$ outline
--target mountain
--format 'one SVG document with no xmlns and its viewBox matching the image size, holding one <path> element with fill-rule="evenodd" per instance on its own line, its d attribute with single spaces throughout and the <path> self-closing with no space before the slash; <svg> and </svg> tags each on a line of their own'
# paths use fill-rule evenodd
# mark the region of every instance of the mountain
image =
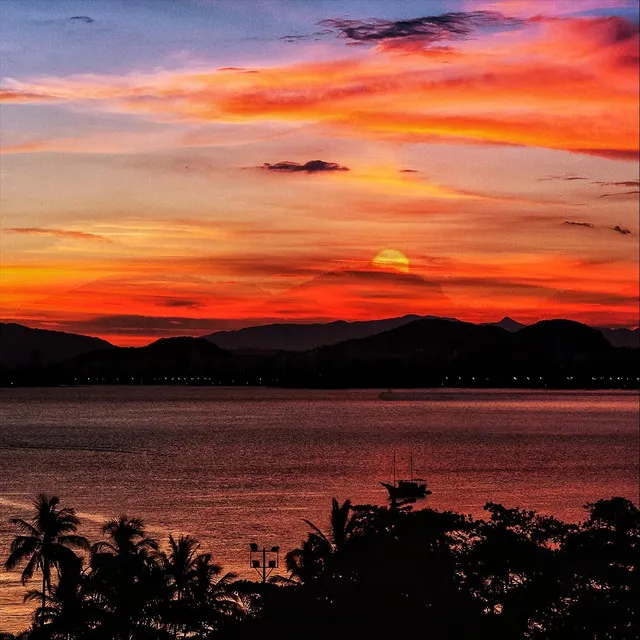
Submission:
<svg viewBox="0 0 640 640">
<path fill-rule="evenodd" d="M 400 317 L 379 320 L 350 322 L 344 321 L 305 324 L 289 323 L 264 325 L 229 331 L 220 331 L 202 337 L 223 348 L 236 351 L 276 351 L 280 350 L 293 351 L 305 351 L 321 346 L 332 345 L 347 340 L 367 337 L 402 326 L 423 317 L 416 315 L 407 315 Z"/>
<path fill-rule="evenodd" d="M 595 327 L 607 340 L 612 346 L 617 347 L 640 348 L 640 328 L 631 329 L 621 328 L 614 329 L 603 327 Z M 507 316 L 498 322 L 494 323 L 482 323 L 485 325 L 498 326 L 510 332 L 517 332 L 527 326 Z"/>
<path fill-rule="evenodd" d="M 276 332 L 271 337 L 300 347 L 302 340 L 337 339 L 338 334 L 367 331 L 374 334 L 301 351 L 252 348 L 241 348 L 231 352 L 204 338 L 181 337 L 160 339 L 144 347 L 116 347 L 101 341 L 83 337 L 85 352 L 63 361 L 49 360 L 49 365 L 34 359 L 30 365 L 13 370 L 0 370 L 2 384 L 28 385 L 59 384 L 183 384 L 268 385 L 290 387 L 397 387 L 464 386 L 506 387 L 519 386 L 596 388 L 637 386 L 637 372 L 640 350 L 613 347 L 599 329 L 568 320 L 542 321 L 515 331 L 493 324 L 480 325 L 440 318 L 417 318 L 409 316 L 372 322 L 254 327 L 259 339 L 265 340 L 265 331 Z M 310 330 L 294 344 L 291 338 L 302 327 Z M 7 342 L 7 325 L 3 325 L 3 347 Z M 233 336 L 240 332 L 224 332 Z"/>
<path fill-rule="evenodd" d="M 574 321 L 564 320 L 545 320 L 526 327 L 513 334 L 509 358 L 514 362 L 525 362 L 536 365 L 564 367 L 578 365 L 594 360 L 605 359 L 614 353 L 615 349 L 598 329 Z"/>
<path fill-rule="evenodd" d="M 486 325 L 496 326 L 502 328 L 510 332 L 515 332 L 527 326 L 519 322 L 518 322 L 507 316 L 498 322 L 494 323 L 482 323 Z"/>
<path fill-rule="evenodd" d="M 616 329 L 604 328 L 598 328 L 602 333 L 613 346 L 618 347 L 640 348 L 640 328 L 630 329 L 620 328 Z"/>
<path fill-rule="evenodd" d="M 144 347 L 115 347 L 107 351 L 94 352 L 82 355 L 57 365 L 53 370 L 57 376 L 78 378 L 80 382 L 84 378 L 110 381 L 143 380 L 147 382 L 159 382 L 165 378 L 210 377 L 224 376 L 231 375 L 237 370 L 237 361 L 231 353 L 202 338 L 184 337 L 160 339 Z"/>
<path fill-rule="evenodd" d="M 497 386 L 509 384 L 520 376 L 542 378 L 558 377 L 558 381 L 570 380 L 577 376 L 592 376 L 606 370 L 632 371 L 631 362 L 637 359 L 637 352 L 614 348 L 598 330 L 576 322 L 563 320 L 542 321 L 513 333 L 495 325 L 476 325 L 464 322 L 450 322 L 439 319 L 421 319 L 370 337 L 347 341 L 300 354 L 289 354 L 286 368 L 280 372 L 300 386 L 440 386 L 445 380 L 464 379 L 477 383 L 482 380 Z"/>
<path fill-rule="evenodd" d="M 102 339 L 64 332 L 30 328 L 16 323 L 0 323 L 0 368 L 8 369 L 26 366 L 42 366 L 61 361 L 89 352 L 97 350 L 107 350 L 115 348 L 112 344 Z"/>
</svg>

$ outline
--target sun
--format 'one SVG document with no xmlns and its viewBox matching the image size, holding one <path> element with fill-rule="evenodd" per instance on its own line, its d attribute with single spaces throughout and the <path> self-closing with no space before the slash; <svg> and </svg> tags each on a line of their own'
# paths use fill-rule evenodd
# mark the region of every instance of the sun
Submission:
<svg viewBox="0 0 640 640">
<path fill-rule="evenodd" d="M 408 273 L 410 269 L 410 264 L 408 258 L 400 251 L 393 249 L 384 249 L 377 254 L 372 260 L 372 264 L 377 267 L 388 270 L 397 271 Z"/>
</svg>

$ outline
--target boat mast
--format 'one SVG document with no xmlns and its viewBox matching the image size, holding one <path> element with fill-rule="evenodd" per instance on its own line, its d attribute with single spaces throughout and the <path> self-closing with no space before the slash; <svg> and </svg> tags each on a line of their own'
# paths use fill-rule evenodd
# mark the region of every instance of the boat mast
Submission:
<svg viewBox="0 0 640 640">
<path fill-rule="evenodd" d="M 410 454 L 410 480 L 413 481 L 413 461 L 412 454 Z"/>
<path fill-rule="evenodd" d="M 394 449 L 393 454 L 393 485 L 395 488 L 396 484 L 396 453 Z"/>
</svg>

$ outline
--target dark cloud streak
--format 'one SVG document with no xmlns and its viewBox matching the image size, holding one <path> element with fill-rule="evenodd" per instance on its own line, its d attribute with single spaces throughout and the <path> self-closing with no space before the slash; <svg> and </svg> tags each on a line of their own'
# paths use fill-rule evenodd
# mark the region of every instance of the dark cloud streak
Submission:
<svg viewBox="0 0 640 640">
<path fill-rule="evenodd" d="M 618 225 L 615 226 L 610 229 L 612 230 L 623 235 L 627 235 L 632 234 L 630 230 L 626 228 L 622 228 Z"/>
<path fill-rule="evenodd" d="M 568 225 L 584 227 L 591 229 L 595 229 L 595 227 L 593 224 L 589 223 L 573 221 L 565 221 L 564 224 Z"/>
<path fill-rule="evenodd" d="M 78 16 L 73 16 L 69 18 L 68 22 L 81 23 L 90 24 L 95 22 L 95 19 L 94 19 L 89 16 L 84 15 L 80 15 Z"/>
<path fill-rule="evenodd" d="M 606 181 L 596 181 L 591 184 L 598 184 L 603 187 L 609 187 L 636 188 L 640 187 L 640 180 L 634 180 L 630 181 L 620 181 L 616 182 Z"/>
<path fill-rule="evenodd" d="M 568 175 L 560 176 L 553 175 L 537 179 L 540 181 L 550 181 L 554 180 L 565 181 L 577 181 L 588 180 L 588 178 L 580 176 L 572 175 Z"/>
<path fill-rule="evenodd" d="M 172 297 L 156 297 L 156 303 L 162 306 L 173 308 L 196 308 L 202 305 L 198 301 L 187 299 Z"/>
<path fill-rule="evenodd" d="M 633 190 L 633 191 L 606 193 L 599 196 L 599 198 L 606 198 L 610 197 L 617 198 L 625 198 L 631 196 L 638 195 L 640 192 L 640 190 Z"/>
<path fill-rule="evenodd" d="M 264 163 L 261 168 L 267 171 L 281 173 L 297 173 L 301 172 L 310 173 L 333 172 L 340 171 L 348 171 L 349 168 L 333 162 L 327 162 L 320 160 L 313 160 L 302 164 L 289 161 L 284 161 L 273 164 L 269 163 Z"/>
<path fill-rule="evenodd" d="M 466 36 L 478 29 L 505 26 L 516 27 L 524 23 L 520 20 L 508 17 L 498 12 L 490 11 L 474 11 L 472 12 L 454 12 L 433 16 L 427 16 L 411 19 L 394 21 L 378 19 L 363 20 L 329 19 L 318 23 L 353 44 L 377 43 L 398 39 L 415 39 L 425 43 L 431 43 L 447 39 L 454 39 Z"/>
</svg>

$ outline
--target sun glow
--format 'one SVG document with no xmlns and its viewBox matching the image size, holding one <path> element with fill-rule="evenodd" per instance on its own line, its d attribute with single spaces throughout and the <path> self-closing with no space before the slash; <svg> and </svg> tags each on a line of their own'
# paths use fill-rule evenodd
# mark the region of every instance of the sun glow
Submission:
<svg viewBox="0 0 640 640">
<path fill-rule="evenodd" d="M 372 260 L 373 266 L 387 270 L 398 271 L 405 273 L 408 273 L 410 269 L 410 264 L 408 258 L 400 251 L 393 249 L 384 249 L 377 254 Z"/>
</svg>

